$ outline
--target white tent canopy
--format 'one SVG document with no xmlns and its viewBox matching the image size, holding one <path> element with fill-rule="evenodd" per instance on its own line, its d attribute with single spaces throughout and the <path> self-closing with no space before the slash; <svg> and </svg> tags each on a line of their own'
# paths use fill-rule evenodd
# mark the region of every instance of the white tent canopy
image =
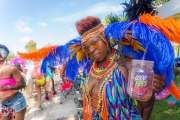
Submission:
<svg viewBox="0 0 180 120">
<path fill-rule="evenodd" d="M 161 6 L 157 9 L 158 13 L 158 15 L 162 15 L 163 18 L 167 18 L 167 17 L 171 16 L 180 12 L 180 0 L 170 0 L 170 1 Z"/>
</svg>

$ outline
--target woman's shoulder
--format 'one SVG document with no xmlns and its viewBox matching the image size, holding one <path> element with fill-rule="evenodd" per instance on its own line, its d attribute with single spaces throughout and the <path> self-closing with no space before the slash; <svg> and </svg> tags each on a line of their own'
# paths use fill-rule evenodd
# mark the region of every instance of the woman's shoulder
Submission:
<svg viewBox="0 0 180 120">
<path fill-rule="evenodd" d="M 7 63 L 6 62 L 5 67 L 10 68 L 15 68 L 15 66 L 9 63 Z"/>
<path fill-rule="evenodd" d="M 13 72 L 11 71 L 16 71 L 18 69 L 13 65 L 9 64 L 5 64 L 4 69 L 10 72 L 10 71 Z"/>
<path fill-rule="evenodd" d="M 118 64 L 119 65 L 122 67 L 128 67 L 128 69 L 131 65 L 132 58 L 131 57 L 123 56 L 115 56 L 117 57 L 117 61 L 116 61 Z"/>
</svg>

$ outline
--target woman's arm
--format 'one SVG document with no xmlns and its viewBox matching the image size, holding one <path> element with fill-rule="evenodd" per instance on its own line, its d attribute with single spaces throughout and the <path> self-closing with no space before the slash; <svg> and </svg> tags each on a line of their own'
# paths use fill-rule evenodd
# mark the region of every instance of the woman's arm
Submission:
<svg viewBox="0 0 180 120">
<path fill-rule="evenodd" d="M 9 70 L 11 71 L 12 78 L 14 78 L 17 83 L 17 84 L 9 86 L 3 86 L 4 88 L 4 90 L 18 90 L 24 88 L 26 84 L 24 78 L 20 72 L 16 67 L 12 66 L 11 65 Z"/>
</svg>

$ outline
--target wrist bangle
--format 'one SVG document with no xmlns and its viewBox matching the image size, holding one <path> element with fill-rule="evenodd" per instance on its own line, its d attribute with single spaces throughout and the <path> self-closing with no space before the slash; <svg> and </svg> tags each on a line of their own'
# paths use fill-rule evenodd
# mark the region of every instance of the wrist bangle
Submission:
<svg viewBox="0 0 180 120">
<path fill-rule="evenodd" d="M 11 88 L 10 84 L 9 86 L 8 84 L 7 89 L 10 90 Z"/>
</svg>

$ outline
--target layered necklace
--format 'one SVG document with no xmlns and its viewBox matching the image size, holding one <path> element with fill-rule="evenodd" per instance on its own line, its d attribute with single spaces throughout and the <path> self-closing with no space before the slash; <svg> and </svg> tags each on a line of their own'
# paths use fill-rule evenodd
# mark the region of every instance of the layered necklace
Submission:
<svg viewBox="0 0 180 120">
<path fill-rule="evenodd" d="M 115 68 L 113 67 L 116 66 L 116 62 L 114 62 L 116 59 L 116 50 L 114 49 L 112 49 L 111 57 L 110 58 L 105 64 L 102 68 L 98 68 L 97 65 L 97 61 L 94 60 L 94 61 L 90 70 L 90 73 L 91 77 L 95 78 L 96 79 L 102 79 L 104 77 Z"/>
<path fill-rule="evenodd" d="M 90 71 L 90 75 L 87 78 L 85 82 L 86 95 L 88 99 L 89 104 L 91 107 L 92 110 L 91 97 L 90 92 L 88 88 L 88 80 L 89 82 L 91 77 L 92 77 L 98 80 L 103 78 L 104 79 L 105 79 L 102 84 L 99 90 L 98 97 L 97 109 L 96 112 L 100 113 L 101 116 L 102 112 L 102 108 L 103 109 L 102 105 L 103 97 L 103 92 L 106 86 L 111 79 L 111 72 L 119 65 L 115 62 L 116 60 L 116 51 L 117 50 L 113 49 L 112 50 L 111 56 L 109 60 L 102 68 L 98 68 L 97 66 L 97 62 L 95 61 L 94 61 Z"/>
</svg>

